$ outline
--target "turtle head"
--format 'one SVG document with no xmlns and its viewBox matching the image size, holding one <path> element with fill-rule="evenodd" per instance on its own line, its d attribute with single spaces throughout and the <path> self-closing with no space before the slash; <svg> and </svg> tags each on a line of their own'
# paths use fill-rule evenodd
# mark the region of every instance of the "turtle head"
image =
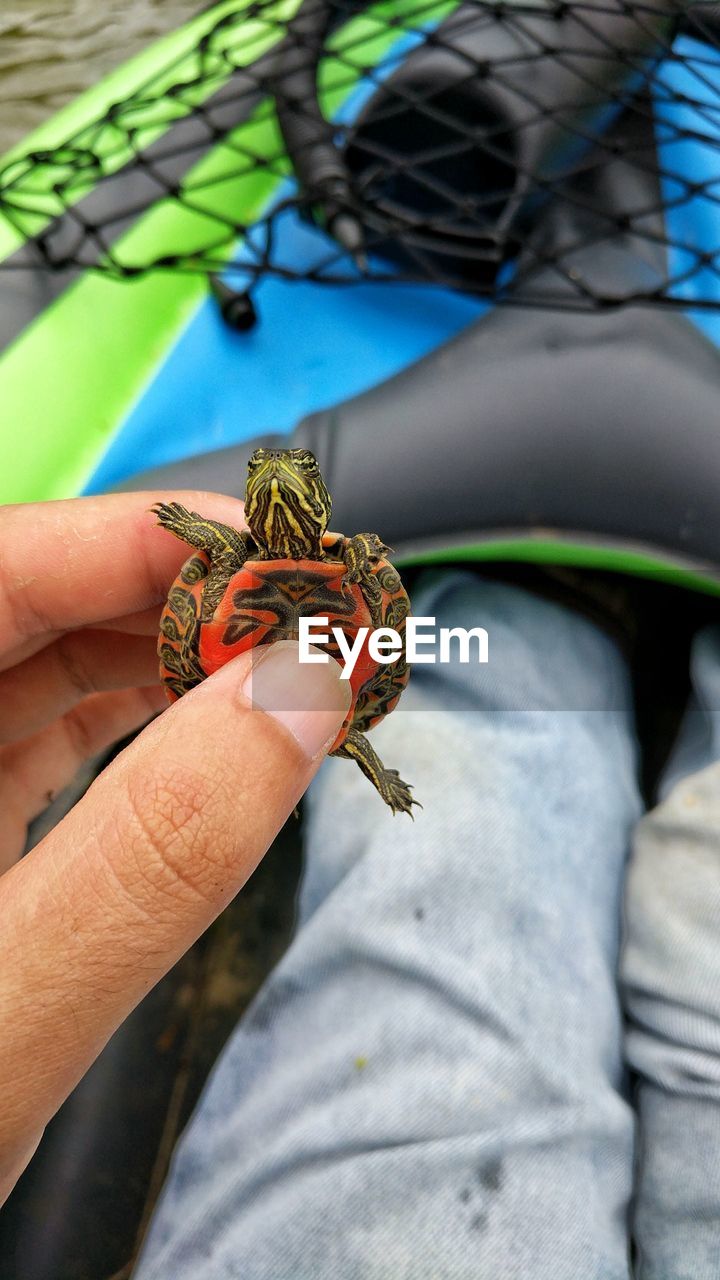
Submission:
<svg viewBox="0 0 720 1280">
<path fill-rule="evenodd" d="M 327 528 L 331 511 L 331 501 L 314 455 L 307 449 L 273 449 L 257 448 L 249 460 L 245 505 L 245 516 L 251 533 L 259 548 L 272 558 L 318 558 L 321 553 L 321 539 Z"/>
</svg>

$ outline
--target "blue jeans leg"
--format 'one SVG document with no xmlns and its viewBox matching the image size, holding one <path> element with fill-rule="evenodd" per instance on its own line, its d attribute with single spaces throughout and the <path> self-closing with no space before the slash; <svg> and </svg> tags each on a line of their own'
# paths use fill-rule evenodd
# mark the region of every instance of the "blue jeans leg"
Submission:
<svg viewBox="0 0 720 1280">
<path fill-rule="evenodd" d="M 694 640 L 690 667 L 695 694 L 661 788 L 662 803 L 642 820 L 636 834 L 626 892 L 626 934 L 622 958 L 622 977 L 628 1018 L 627 1059 L 637 1075 L 638 1151 L 633 1230 L 637 1246 L 637 1280 L 718 1280 L 720 1269 L 720 763 L 720 628 L 704 629 Z"/>
<path fill-rule="evenodd" d="M 634 1121 L 626 1096 L 616 972 L 622 883 L 631 830 L 639 815 L 632 709 L 625 666 L 613 643 L 579 616 L 514 588 L 457 572 L 428 576 L 414 598 L 415 614 L 434 615 L 441 626 L 484 626 L 489 633 L 490 664 L 417 666 L 398 710 L 372 733 L 384 761 L 412 782 L 424 809 L 393 818 L 351 762 L 327 761 L 309 799 L 306 867 L 295 940 L 233 1035 L 180 1146 L 141 1261 L 137 1280 L 479 1280 L 628 1280 L 626 1212 L 631 1191 Z"/>
</svg>

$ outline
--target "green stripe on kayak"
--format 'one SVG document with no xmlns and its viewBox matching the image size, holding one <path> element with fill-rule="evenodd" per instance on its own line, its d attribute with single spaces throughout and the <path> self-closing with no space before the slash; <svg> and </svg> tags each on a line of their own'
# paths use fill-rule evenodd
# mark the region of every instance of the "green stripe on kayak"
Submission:
<svg viewBox="0 0 720 1280">
<path fill-rule="evenodd" d="M 237 0 L 224 0 L 147 49 L 68 105 L 5 155 L 0 164 L 0 194 L 10 204 L 15 186 L 19 207 L 14 214 L 0 208 L 0 262 L 16 250 L 25 240 L 39 233 L 51 220 L 89 193 L 103 177 L 113 174 L 228 81 L 234 69 L 250 65 L 279 42 L 299 0 L 284 0 L 243 21 L 240 41 L 238 24 L 228 20 L 239 15 Z M 202 79 L 195 83 L 198 63 L 197 48 L 203 37 L 225 18 L 228 25 L 221 25 L 204 60 Z M 121 129 L 107 115 L 115 104 L 121 104 Z M 181 96 L 163 97 L 164 91 L 187 80 Z M 32 157 L 64 147 L 64 151 L 41 164 Z M 138 97 L 137 118 L 131 121 L 127 109 L 128 99 Z M 136 130 L 131 142 L 126 135 L 130 125 Z M 56 194 L 56 183 L 65 186 L 62 196 Z"/>
<path fill-rule="evenodd" d="M 9 434 L 14 442 L 12 468 L 5 468 L 0 486 L 0 501 L 10 502 L 70 497 L 84 488 L 124 416 L 156 372 L 158 366 L 208 291 L 204 276 L 156 271 L 128 283 L 95 273 L 86 273 L 45 311 L 6 352 L 0 364 L 0 393 Z M 157 205 L 123 238 L 123 248 L 152 256 L 171 245 L 190 245 L 204 218 L 168 200 Z M 280 179 L 262 168 L 248 177 L 218 183 L 213 207 L 241 207 L 250 221 L 258 216 Z M 268 148 L 268 134 L 277 135 L 274 119 L 254 119 L 201 161 L 195 172 L 219 172 L 228 161 L 234 135 L 242 134 L 243 145 Z"/>
<path fill-rule="evenodd" d="M 661 581 L 708 595 L 720 596 L 720 580 L 709 571 L 674 565 L 651 553 L 610 545 L 576 543 L 570 538 L 536 538 L 532 536 L 500 539 L 489 535 L 487 539 L 475 543 L 417 552 L 395 558 L 399 566 L 459 563 L 503 562 L 546 563 L 612 571 Z"/>
<path fill-rule="evenodd" d="M 9 434 L 14 440 L 12 468 L 4 468 L 0 489 L 0 501 L 17 502 L 73 496 L 84 488 L 120 424 L 207 293 L 204 277 L 156 270 L 144 278 L 122 282 L 89 271 L 56 300 L 7 350 L 0 361 L 0 396 Z M 282 150 L 272 105 L 265 101 L 250 118 L 198 162 L 185 181 L 196 190 L 193 210 L 171 200 L 160 201 L 115 245 L 115 252 L 134 261 L 150 261 L 160 253 L 192 253 L 207 237 L 212 212 L 249 223 L 258 218 L 289 170 L 286 159 L 265 168 L 254 164 L 250 175 L 238 175 L 238 155 L 244 148 L 251 158 L 276 157 Z M 417 0 L 387 0 L 346 25 L 332 40 L 338 56 L 326 59 L 322 75 L 324 108 L 330 113 L 344 100 L 368 65 L 374 65 L 404 33 L 402 11 L 417 13 Z M 428 22 L 455 6 L 446 2 L 428 6 L 422 17 Z M 390 13 L 400 27 L 387 26 Z"/>
</svg>

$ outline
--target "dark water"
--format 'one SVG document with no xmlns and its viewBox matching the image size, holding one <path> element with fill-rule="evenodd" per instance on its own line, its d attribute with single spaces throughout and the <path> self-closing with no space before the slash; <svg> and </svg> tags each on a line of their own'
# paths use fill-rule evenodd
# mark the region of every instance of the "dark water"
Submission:
<svg viewBox="0 0 720 1280">
<path fill-rule="evenodd" d="M 201 0 L 0 0 L 0 154 L 106 73 L 157 38 L 185 21 L 205 6 Z"/>
</svg>

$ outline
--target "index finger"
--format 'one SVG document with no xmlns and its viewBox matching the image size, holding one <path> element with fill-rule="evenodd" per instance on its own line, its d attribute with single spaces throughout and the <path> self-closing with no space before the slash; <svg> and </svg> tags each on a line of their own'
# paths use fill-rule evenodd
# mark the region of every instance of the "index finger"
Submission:
<svg viewBox="0 0 720 1280">
<path fill-rule="evenodd" d="M 211 518 L 244 528 L 244 507 L 237 498 L 200 491 L 181 491 L 170 495 L 166 492 L 144 492 L 99 496 L 7 507 L 0 510 L 0 534 L 2 549 L 0 564 L 0 653 L 21 648 L 37 637 L 144 611 L 164 599 L 173 576 L 190 553 L 187 547 L 158 526 L 149 508 L 156 502 L 173 498 Z"/>
</svg>

